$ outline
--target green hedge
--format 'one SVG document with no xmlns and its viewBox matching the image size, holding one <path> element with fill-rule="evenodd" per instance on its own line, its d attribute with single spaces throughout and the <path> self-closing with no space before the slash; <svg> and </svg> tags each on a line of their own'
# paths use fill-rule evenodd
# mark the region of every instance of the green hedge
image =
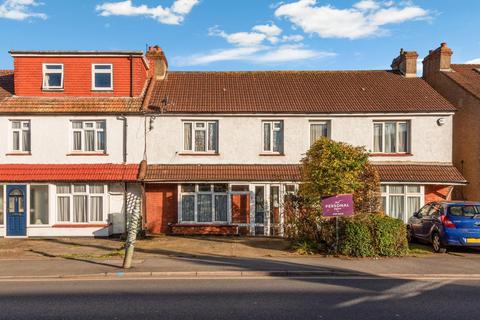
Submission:
<svg viewBox="0 0 480 320">
<path fill-rule="evenodd" d="M 402 221 L 380 214 L 360 214 L 353 217 L 345 218 L 339 218 L 339 239 L 338 252 L 341 254 L 355 257 L 392 256 L 405 256 L 408 252 L 408 244 L 406 234 L 406 229 Z M 319 236 L 321 247 L 326 253 L 335 253 L 336 239 L 335 219 L 327 219 L 322 220 L 320 228 Z"/>
</svg>

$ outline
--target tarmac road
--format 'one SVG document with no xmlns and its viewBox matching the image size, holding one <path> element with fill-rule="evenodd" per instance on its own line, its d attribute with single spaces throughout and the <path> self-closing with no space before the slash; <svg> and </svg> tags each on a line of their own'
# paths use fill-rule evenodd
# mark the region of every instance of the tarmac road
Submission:
<svg viewBox="0 0 480 320">
<path fill-rule="evenodd" d="M 460 280 L 450 279 L 432 280 L 394 279 L 371 276 L 359 277 L 321 277 L 287 278 L 262 277 L 254 278 L 232 278 L 134 279 L 123 279 L 73 280 L 69 279 L 0 281 L 0 319 L 211 319 L 411 319 L 480 319 L 478 300 L 480 289 L 480 280 Z"/>
</svg>

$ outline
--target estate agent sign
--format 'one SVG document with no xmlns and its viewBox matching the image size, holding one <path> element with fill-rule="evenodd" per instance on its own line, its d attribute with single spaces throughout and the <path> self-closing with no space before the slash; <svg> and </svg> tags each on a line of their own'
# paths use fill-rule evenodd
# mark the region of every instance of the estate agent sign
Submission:
<svg viewBox="0 0 480 320">
<path fill-rule="evenodd" d="M 345 194 L 324 198 L 322 201 L 323 216 L 326 217 L 350 216 L 354 214 L 353 196 L 350 194 Z"/>
</svg>

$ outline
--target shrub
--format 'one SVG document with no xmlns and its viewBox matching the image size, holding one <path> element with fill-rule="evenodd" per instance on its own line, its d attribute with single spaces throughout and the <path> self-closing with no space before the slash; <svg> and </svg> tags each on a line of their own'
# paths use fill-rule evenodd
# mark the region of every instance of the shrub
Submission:
<svg viewBox="0 0 480 320">
<path fill-rule="evenodd" d="M 305 255 L 309 255 L 314 254 L 318 252 L 318 246 L 316 242 L 315 241 L 307 240 L 302 240 L 294 243 L 292 247 L 298 254 Z"/>
<path fill-rule="evenodd" d="M 375 255 L 375 250 L 373 244 L 372 234 L 368 224 L 368 220 L 353 219 L 349 219 L 345 221 L 344 233 L 339 246 L 339 252 L 345 255 L 356 257 L 369 257 Z"/>
<path fill-rule="evenodd" d="M 376 254 L 380 256 L 405 256 L 408 252 L 408 244 L 406 230 L 404 223 L 401 220 L 378 214 L 370 215 L 370 226 L 373 237 L 375 250 Z"/>
</svg>

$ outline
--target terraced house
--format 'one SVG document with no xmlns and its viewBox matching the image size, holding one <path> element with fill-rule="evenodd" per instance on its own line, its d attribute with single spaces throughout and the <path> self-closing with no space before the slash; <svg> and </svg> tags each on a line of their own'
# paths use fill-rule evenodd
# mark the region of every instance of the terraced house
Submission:
<svg viewBox="0 0 480 320">
<path fill-rule="evenodd" d="M 142 52 L 49 52 L 13 51 L 14 71 L 2 71 L 1 84 L 0 121 L 6 143 L 0 146 L 0 181 L 2 190 L 0 235 L 13 236 L 95 235 L 104 236 L 124 231 L 124 218 L 136 198 L 141 196 L 144 228 L 150 233 L 283 235 L 283 200 L 286 194 L 296 192 L 301 178 L 299 162 L 314 141 L 322 136 L 366 147 L 381 176 L 383 202 L 386 213 L 406 221 L 410 215 L 427 201 L 450 198 L 454 186 L 466 184 L 465 179 L 452 164 L 452 124 L 455 108 L 423 80 L 416 77 L 416 53 L 402 51 L 392 64 L 393 70 L 371 71 L 169 72 L 166 56 L 159 47 L 151 47 L 144 56 Z"/>
</svg>

